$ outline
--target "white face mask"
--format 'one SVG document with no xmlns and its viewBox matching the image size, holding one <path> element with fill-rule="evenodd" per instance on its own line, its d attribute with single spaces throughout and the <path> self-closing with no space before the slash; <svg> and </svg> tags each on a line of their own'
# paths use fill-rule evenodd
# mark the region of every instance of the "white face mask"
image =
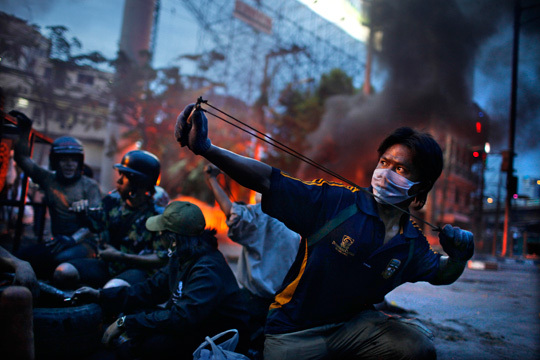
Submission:
<svg viewBox="0 0 540 360">
<path fill-rule="evenodd" d="M 371 184 L 373 188 L 373 193 L 387 202 L 393 204 L 397 204 L 416 196 L 417 194 L 408 195 L 408 192 L 412 186 L 421 183 L 419 182 L 413 182 L 391 170 L 387 169 L 375 169 L 373 173 Z M 376 202 L 383 203 L 379 198 L 375 198 Z"/>
</svg>

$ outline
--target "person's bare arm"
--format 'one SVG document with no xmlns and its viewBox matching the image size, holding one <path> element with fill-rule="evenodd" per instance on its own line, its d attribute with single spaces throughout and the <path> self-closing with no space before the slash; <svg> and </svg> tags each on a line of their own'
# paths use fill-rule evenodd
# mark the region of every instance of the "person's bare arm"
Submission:
<svg viewBox="0 0 540 360">
<path fill-rule="evenodd" d="M 212 145 L 208 151 L 203 154 L 204 157 L 218 167 L 224 172 L 241 185 L 257 192 L 263 193 L 269 189 L 272 170 L 272 167 L 264 163 L 254 159 L 242 156 L 225 149 Z"/>
<path fill-rule="evenodd" d="M 219 169 L 212 165 L 207 165 L 205 168 L 205 178 L 209 187 L 212 191 L 218 204 L 223 212 L 228 219 L 231 213 L 232 203 L 227 195 L 219 183 L 217 179 L 217 175 L 221 173 Z"/>
</svg>

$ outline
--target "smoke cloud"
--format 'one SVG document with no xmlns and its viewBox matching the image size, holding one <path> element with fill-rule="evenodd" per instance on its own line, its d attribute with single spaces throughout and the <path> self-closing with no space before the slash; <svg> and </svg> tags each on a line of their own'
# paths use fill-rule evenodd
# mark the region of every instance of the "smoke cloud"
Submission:
<svg viewBox="0 0 540 360">
<path fill-rule="evenodd" d="M 490 87 L 487 96 L 494 96 L 489 109 L 484 109 L 491 118 L 490 141 L 498 140 L 500 144 L 507 136 L 508 116 L 511 69 L 513 2 L 504 0 L 484 1 L 381 0 L 374 2 L 372 21 L 374 27 L 383 33 L 380 51 L 376 53 L 376 60 L 388 74 L 384 89 L 375 95 L 341 96 L 329 99 L 325 105 L 325 113 L 321 125 L 309 138 L 311 148 L 310 157 L 362 186 L 369 185 L 370 177 L 377 160 L 376 150 L 381 140 L 398 126 L 409 126 L 424 131 L 442 133 L 448 131 L 466 138 L 475 133 L 474 126 L 479 112 L 472 99 L 477 70 L 484 81 L 483 86 Z M 527 119 L 538 119 L 538 91 L 527 91 L 537 85 L 537 81 L 529 81 L 520 85 L 526 94 L 522 99 L 523 106 L 520 114 Z M 299 170 L 299 177 L 319 177 L 323 175 L 305 166 Z M 519 132 L 525 139 L 520 143 L 533 145 L 532 135 Z M 524 36 L 538 35 L 533 29 L 528 29 Z M 534 125 L 526 120 L 523 130 Z M 538 65 L 536 61 L 534 74 L 538 75 Z"/>
</svg>

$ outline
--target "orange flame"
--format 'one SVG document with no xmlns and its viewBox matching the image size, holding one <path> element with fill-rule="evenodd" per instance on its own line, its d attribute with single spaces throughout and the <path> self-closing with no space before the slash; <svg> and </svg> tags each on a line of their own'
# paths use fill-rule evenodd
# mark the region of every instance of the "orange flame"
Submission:
<svg viewBox="0 0 540 360">
<path fill-rule="evenodd" d="M 208 204 L 193 197 L 181 195 L 174 199 L 176 201 L 185 201 L 190 202 L 196 205 L 200 208 L 204 215 L 206 222 L 206 228 L 215 228 L 218 233 L 227 234 L 228 228 L 225 222 L 226 219 L 224 214 L 219 207 L 220 206 L 214 205 L 213 207 Z"/>
</svg>

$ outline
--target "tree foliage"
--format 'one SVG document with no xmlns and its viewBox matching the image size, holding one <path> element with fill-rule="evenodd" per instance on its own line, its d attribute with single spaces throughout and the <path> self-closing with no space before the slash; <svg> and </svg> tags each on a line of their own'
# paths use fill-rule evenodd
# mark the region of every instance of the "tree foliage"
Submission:
<svg viewBox="0 0 540 360">
<path fill-rule="evenodd" d="M 38 37 L 35 35 L 39 33 L 36 26 L 29 26 L 26 22 L 4 12 L 0 12 L 0 35 L 0 54 L 0 58 L 9 60 L 18 65 L 20 64 L 22 60 L 28 60 L 25 49 L 38 47 Z M 31 31 L 19 31 L 18 26 L 10 26 L 11 23 L 27 25 L 30 27 Z"/>
<path fill-rule="evenodd" d="M 280 92 L 279 103 L 285 108 L 282 113 L 274 113 L 273 122 L 273 137 L 301 154 L 305 154 L 309 151 L 306 137 L 319 126 L 324 110 L 324 103 L 326 99 L 334 95 L 345 94 L 353 94 L 355 90 L 352 82 L 352 78 L 340 69 L 334 69 L 327 73 L 322 75 L 314 90 L 302 90 L 290 84 Z M 290 173 L 294 174 L 298 168 L 300 160 L 281 152 L 269 150 L 269 159 L 273 164 Z"/>
<path fill-rule="evenodd" d="M 319 100 L 322 104 L 328 98 L 334 95 L 352 95 L 355 91 L 352 80 L 352 77 L 348 76 L 343 70 L 337 68 L 332 70 L 327 74 L 323 74 L 321 78 L 317 93 Z"/>
<path fill-rule="evenodd" d="M 114 117 L 118 123 L 123 124 L 126 130 L 121 136 L 128 144 L 139 143 L 142 149 L 152 152 L 159 158 L 162 166 L 162 179 L 161 184 L 171 196 L 186 195 L 209 201 L 211 197 L 203 176 L 204 159 L 196 156 L 179 146 L 174 137 L 176 118 L 185 106 L 196 101 L 200 95 L 209 95 L 210 102 L 222 109 L 234 113 L 247 113 L 247 106 L 240 101 L 213 93 L 213 89 L 219 85 L 207 79 L 182 75 L 180 66 L 153 69 L 149 63 L 138 64 L 130 60 L 121 52 L 115 62 L 117 77 L 112 89 L 116 104 Z M 210 132 L 214 141 L 231 149 L 243 151 L 242 147 L 246 140 L 244 135 L 235 134 L 229 126 L 209 116 Z M 124 151 L 120 147 L 119 152 Z"/>
</svg>

